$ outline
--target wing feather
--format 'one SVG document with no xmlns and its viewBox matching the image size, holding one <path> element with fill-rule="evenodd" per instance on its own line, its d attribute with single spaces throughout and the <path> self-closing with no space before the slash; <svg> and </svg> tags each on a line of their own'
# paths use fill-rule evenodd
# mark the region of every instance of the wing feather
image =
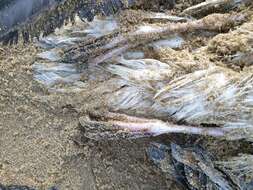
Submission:
<svg viewBox="0 0 253 190">
<path fill-rule="evenodd" d="M 87 19 L 88 21 L 92 21 L 95 15 L 101 14 L 106 16 L 111 15 L 123 9 L 133 5 L 133 0 L 129 0 L 129 2 L 126 0 L 12 0 L 12 3 L 7 3 L 0 5 L 0 41 L 4 44 L 10 44 L 17 43 L 21 35 L 24 42 L 28 42 L 35 37 L 39 37 L 41 34 L 45 36 L 55 31 L 55 29 L 60 27 L 64 25 L 64 23 L 69 22 L 74 20 L 75 15 L 79 15 L 83 19 Z M 22 5 L 25 8 L 21 9 Z"/>
</svg>

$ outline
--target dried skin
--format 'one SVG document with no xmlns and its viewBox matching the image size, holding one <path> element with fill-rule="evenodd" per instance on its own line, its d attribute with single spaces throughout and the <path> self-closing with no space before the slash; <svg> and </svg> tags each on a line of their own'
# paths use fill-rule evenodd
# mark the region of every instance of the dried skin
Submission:
<svg viewBox="0 0 253 190">
<path fill-rule="evenodd" d="M 68 49 L 64 54 L 68 59 L 72 57 L 71 55 L 75 54 L 76 56 L 71 60 L 74 61 L 83 60 L 91 63 L 98 64 L 114 56 L 120 55 L 128 49 L 136 47 L 145 44 L 149 43 L 155 40 L 161 39 L 176 33 L 181 33 L 192 32 L 201 30 L 220 31 L 225 31 L 241 22 L 245 19 L 244 15 L 238 14 L 233 15 L 227 14 L 213 14 L 199 20 L 186 22 L 184 23 L 169 24 L 161 26 L 141 26 L 135 31 L 130 32 L 125 34 L 121 34 L 115 33 L 100 39 L 95 39 L 91 47 L 86 43 L 81 43 L 74 47 Z M 103 53 L 103 56 L 95 58 L 102 53 Z M 81 51 L 74 53 L 76 49 Z M 106 43 L 109 45 L 104 45 Z"/>
</svg>

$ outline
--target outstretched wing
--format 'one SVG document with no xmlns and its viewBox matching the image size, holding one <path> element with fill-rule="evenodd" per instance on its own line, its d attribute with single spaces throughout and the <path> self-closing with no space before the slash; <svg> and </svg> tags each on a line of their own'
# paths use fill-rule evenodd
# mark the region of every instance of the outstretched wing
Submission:
<svg viewBox="0 0 253 190">
<path fill-rule="evenodd" d="M 57 28 L 62 26 L 65 22 L 73 20 L 75 15 L 77 14 L 83 19 L 87 19 L 88 21 L 92 21 L 95 15 L 100 14 L 105 15 L 109 15 L 113 14 L 122 9 L 129 7 L 133 5 L 135 0 L 2 0 L 0 3 L 0 41 L 4 44 L 8 44 L 17 43 L 20 35 L 26 43 L 35 37 L 39 37 L 40 34 L 47 35 L 53 32 Z"/>
</svg>

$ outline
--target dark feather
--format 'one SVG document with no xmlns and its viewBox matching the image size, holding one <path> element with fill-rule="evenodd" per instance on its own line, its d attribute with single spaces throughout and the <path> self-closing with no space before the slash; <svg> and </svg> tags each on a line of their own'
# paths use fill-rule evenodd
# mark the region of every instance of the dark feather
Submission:
<svg viewBox="0 0 253 190">
<path fill-rule="evenodd" d="M 130 5 L 132 5 L 132 0 L 128 2 L 124 0 L 11 0 L 11 2 L 3 1 L 6 3 L 0 4 L 0 41 L 4 44 L 11 44 L 16 43 L 21 35 L 24 42 L 28 42 L 34 37 L 39 37 L 41 33 L 45 36 L 55 31 L 56 28 L 63 26 L 67 22 L 72 21 L 77 13 L 82 19 L 87 19 L 88 21 L 92 21 L 95 15 L 99 14 L 108 16 L 113 14 L 117 12 L 122 9 L 126 8 Z"/>
</svg>

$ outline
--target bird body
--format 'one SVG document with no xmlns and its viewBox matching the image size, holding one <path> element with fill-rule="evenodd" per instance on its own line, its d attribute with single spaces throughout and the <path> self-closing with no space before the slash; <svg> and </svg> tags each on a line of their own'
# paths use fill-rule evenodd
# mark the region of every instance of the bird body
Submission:
<svg viewBox="0 0 253 190">
<path fill-rule="evenodd" d="M 248 48 L 243 54 L 251 55 L 252 49 L 250 42 L 252 38 L 252 25 L 243 28 L 240 24 L 247 20 L 244 12 L 221 14 L 215 13 L 199 19 L 168 15 L 168 13 L 150 13 L 146 11 L 139 10 L 139 17 L 134 18 L 133 10 L 129 17 L 96 17 L 97 14 L 110 15 L 133 4 L 133 1 L 103 0 L 99 2 L 95 1 L 75 0 L 48 1 L 16 0 L 1 8 L 2 25 L 7 25 L 0 34 L 0 39 L 7 43 L 15 43 L 21 33 L 25 42 L 43 34 L 37 44 L 46 50 L 39 54 L 33 66 L 34 77 L 36 81 L 45 85 L 49 93 L 43 96 L 36 97 L 36 101 L 42 102 L 52 109 L 70 109 L 76 113 L 78 124 L 76 132 L 78 137 L 73 141 L 77 142 L 87 138 L 94 140 L 133 138 L 173 133 L 189 134 L 189 139 L 202 135 L 203 139 L 211 136 L 219 139 L 232 140 L 245 139 L 249 145 L 253 140 L 253 107 L 253 77 L 251 72 L 246 72 L 250 64 L 244 64 L 244 71 L 238 72 L 227 67 L 224 62 L 215 61 L 210 54 L 215 53 L 220 57 L 219 51 L 223 52 L 226 39 L 212 38 L 220 32 L 233 35 L 229 39 L 235 38 L 239 36 L 250 40 L 245 41 Z M 215 162 L 204 149 L 194 148 L 184 148 L 172 143 L 171 146 L 161 150 L 164 146 L 153 147 L 159 154 L 169 149 L 173 163 L 165 163 L 165 168 L 177 172 L 182 172 L 180 177 L 184 177 L 184 181 L 190 189 L 239 189 L 240 184 L 235 184 L 215 166 Z M 204 35 L 211 30 L 208 37 L 209 45 L 203 43 L 200 49 L 186 44 L 190 41 L 187 35 Z M 240 163 L 231 160 L 236 167 L 231 167 L 230 162 L 219 162 L 223 167 L 230 166 L 231 170 L 240 170 Z M 29 7 L 17 11 L 17 15 L 11 18 L 11 13 L 24 3 L 31 2 Z M 77 18 L 81 22 L 70 27 L 61 27 L 65 22 Z M 155 162 L 164 160 L 162 154 L 155 158 Z M 243 170 L 247 172 L 248 164 L 244 164 Z M 231 31 L 231 27 L 239 26 L 237 30 Z M 58 27 L 58 32 L 49 36 Z M 245 156 L 244 160 L 250 158 L 252 162 L 252 157 Z M 235 55 L 233 50 L 227 55 Z M 236 36 L 239 32 L 245 34 Z M 179 136 L 180 142 L 184 139 Z"/>
<path fill-rule="evenodd" d="M 103 82 L 102 85 L 97 87 L 93 94 L 98 94 L 103 103 L 100 105 L 106 105 L 108 110 L 134 116 L 155 119 L 148 121 L 142 121 L 134 122 L 132 117 L 126 124 L 125 121 L 113 121 L 118 125 L 131 131 L 142 130 L 149 131 L 152 135 L 157 135 L 174 131 L 186 133 L 201 134 L 215 136 L 225 136 L 225 138 L 235 139 L 243 137 L 238 134 L 227 136 L 228 131 L 238 129 L 234 126 L 239 124 L 244 127 L 251 129 L 252 117 L 251 112 L 248 112 L 248 108 L 240 112 L 244 114 L 237 114 L 239 105 L 245 104 L 245 98 L 251 103 L 251 89 L 246 87 L 252 85 L 250 75 L 241 74 L 237 72 L 220 67 L 208 60 L 198 55 L 203 53 L 206 57 L 206 53 L 199 50 L 192 54 L 201 60 L 200 61 L 184 59 L 175 63 L 172 61 L 163 61 L 145 58 L 145 52 L 143 58 L 124 58 L 125 54 L 135 50 L 142 45 L 143 46 L 155 47 L 155 51 L 160 52 L 160 49 L 169 48 L 170 43 L 158 43 L 153 41 L 160 40 L 159 37 L 179 40 L 184 38 L 178 38 L 179 32 L 188 30 L 191 31 L 204 29 L 209 30 L 219 30 L 229 23 L 233 23 L 233 19 L 237 17 L 226 14 L 214 14 L 202 19 L 191 21 L 185 21 L 185 23 L 172 23 L 161 25 L 140 24 L 132 30 L 125 34 L 120 30 L 120 24 L 117 20 L 108 19 L 100 22 L 96 20 L 97 25 L 109 22 L 117 23 L 112 30 L 104 31 L 97 36 L 93 34 L 99 27 L 94 28 L 92 24 L 85 31 L 89 34 L 81 39 L 81 41 L 67 47 L 62 48 L 57 46 L 42 56 L 44 60 L 47 56 L 51 61 L 57 57 L 56 63 L 50 63 L 50 65 L 37 63 L 33 66 L 36 72 L 35 76 L 38 81 L 47 85 L 51 90 L 56 91 L 67 92 L 69 89 L 56 89 L 59 82 L 74 84 L 70 91 L 82 91 L 82 89 L 76 81 L 82 80 L 82 73 L 87 73 L 88 77 L 86 82 L 93 81 L 97 81 L 102 78 Z M 179 122 L 184 122 L 190 125 L 187 129 L 184 125 L 178 126 L 162 122 L 164 121 L 172 121 Z M 210 128 L 202 130 L 202 128 L 193 128 L 204 124 L 221 126 L 218 128 Z M 178 48 L 178 46 L 173 46 L 175 40 L 169 40 L 173 43 L 171 47 Z M 246 136 L 250 140 L 251 132 Z M 64 62 L 71 65 L 67 66 L 60 62 Z M 114 79 L 109 81 L 111 74 Z M 240 83 L 242 89 L 236 86 Z M 245 78 L 244 82 L 239 82 L 243 78 Z M 77 70 L 73 75 L 73 69 Z M 245 90 L 242 95 L 241 89 Z M 56 73 L 57 68 L 61 69 Z M 168 32 L 173 32 L 173 36 Z M 75 63 L 79 67 L 74 67 Z M 162 121 L 155 120 L 160 118 Z"/>
</svg>

